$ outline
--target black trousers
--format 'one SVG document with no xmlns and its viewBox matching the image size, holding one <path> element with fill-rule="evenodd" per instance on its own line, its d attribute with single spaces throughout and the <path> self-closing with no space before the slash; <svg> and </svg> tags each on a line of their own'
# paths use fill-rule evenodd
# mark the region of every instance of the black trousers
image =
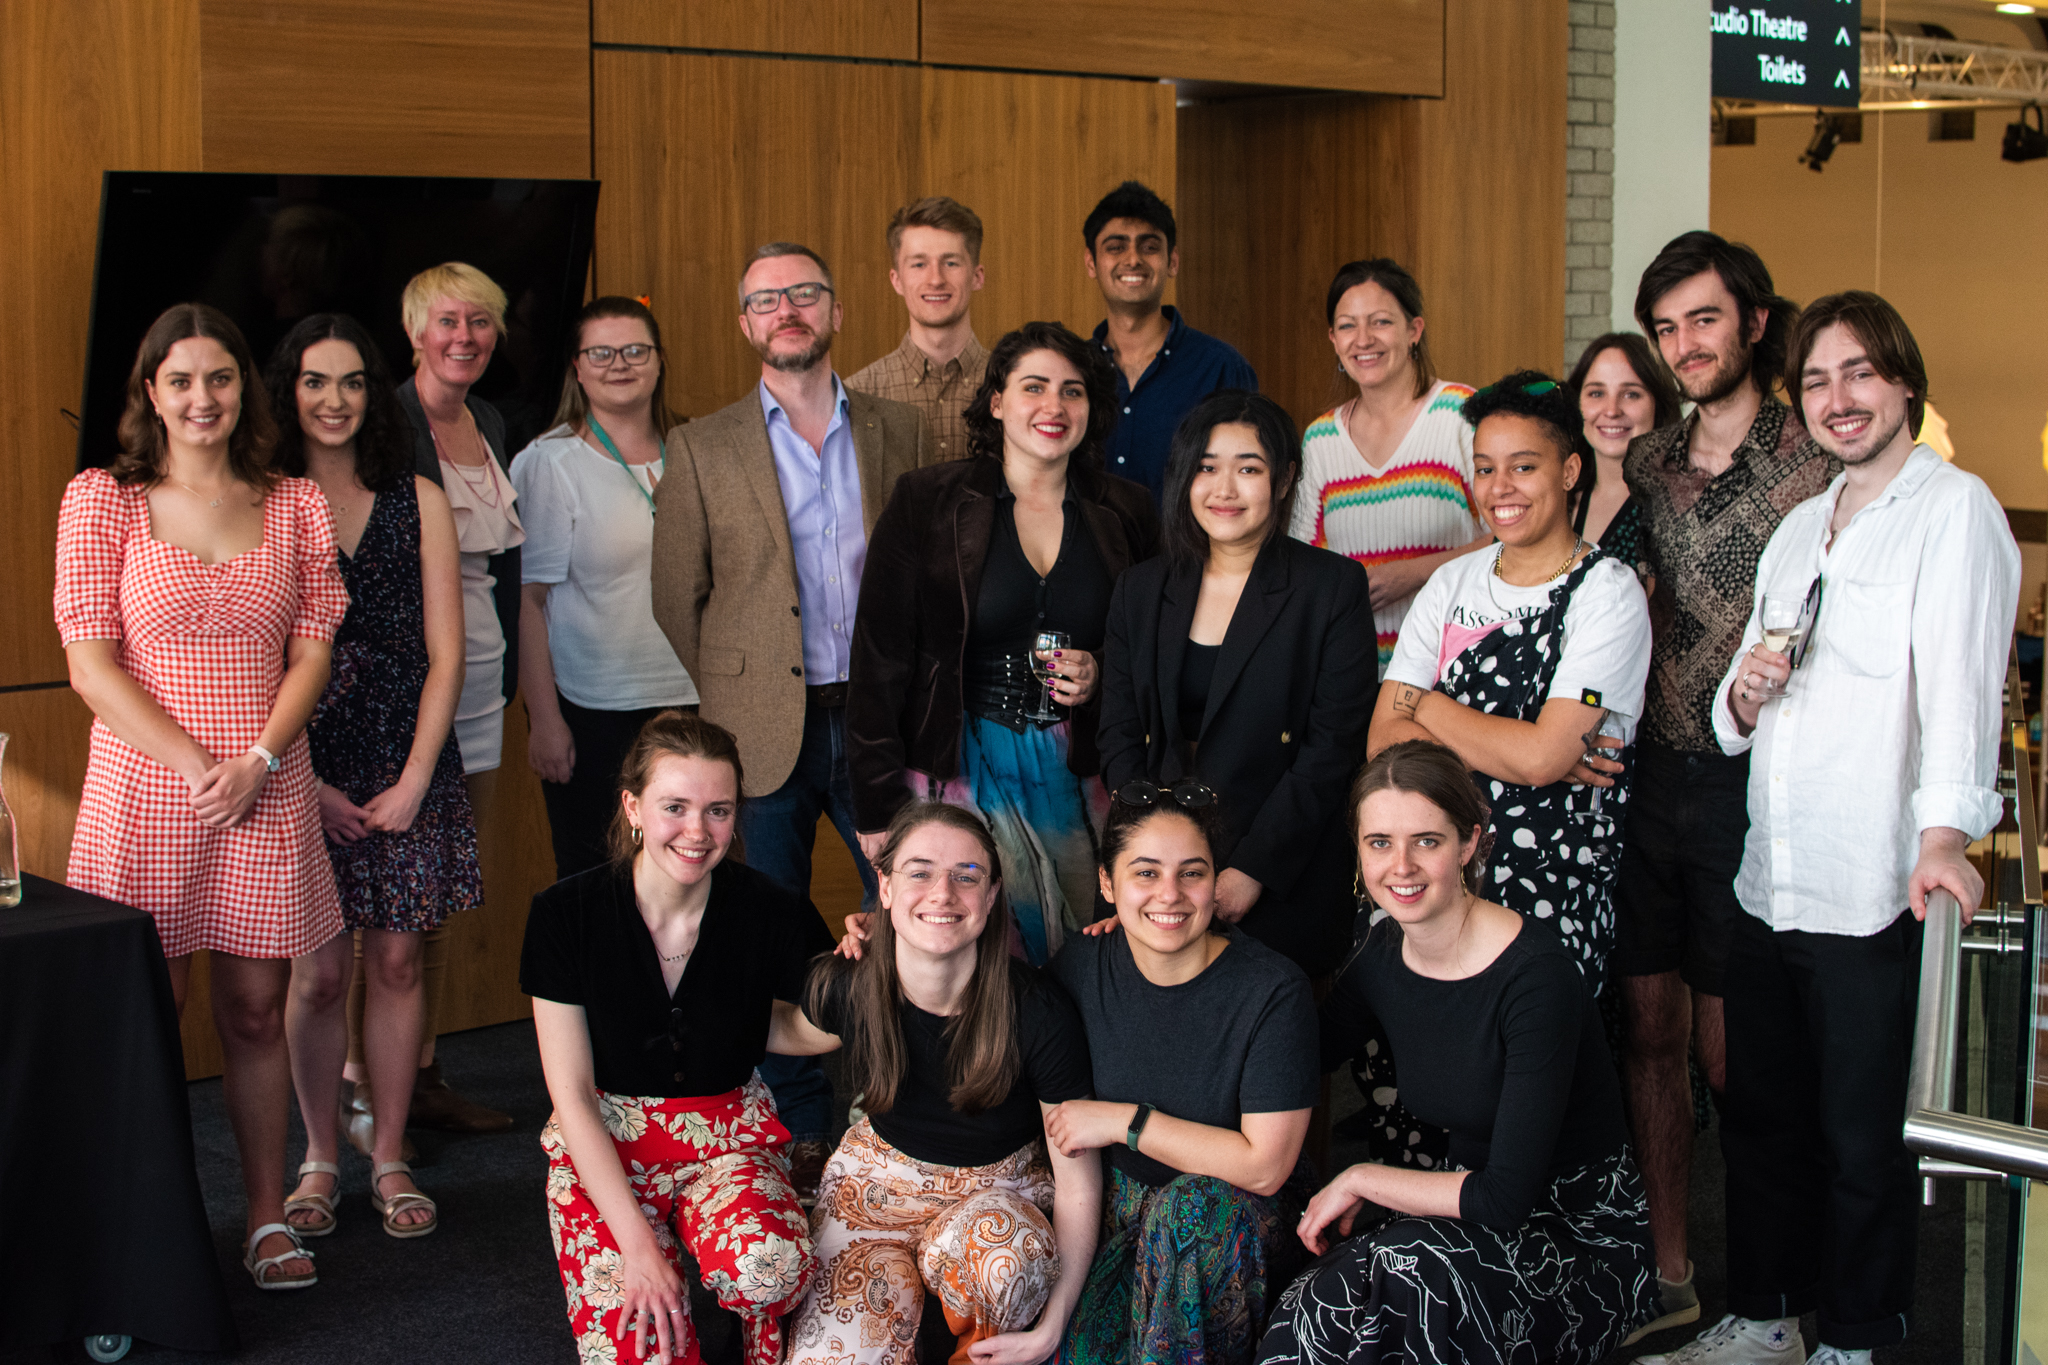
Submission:
<svg viewBox="0 0 2048 1365">
<path fill-rule="evenodd" d="M 1914 1282 L 1919 1204 L 1917 1164 L 1901 1136 L 1918 990 L 1922 925 L 1906 911 L 1871 937 L 1774 930 L 1746 913 L 1733 936 L 1725 976 L 1727 1091 L 1721 1131 L 1726 1164 L 1728 1310 L 1747 1319 L 1777 1319 L 1818 1311 L 1820 1342 L 1844 1349 L 1870 1349 L 1897 1343 L 1906 1336 Z"/>
<path fill-rule="evenodd" d="M 619 804 L 619 770 L 630 747 L 645 723 L 665 709 L 697 710 L 695 706 L 614 711 L 583 708 L 557 693 L 559 706 L 574 743 L 575 761 L 568 783 L 541 782 L 551 833 L 558 880 L 609 861 L 608 831 Z"/>
</svg>

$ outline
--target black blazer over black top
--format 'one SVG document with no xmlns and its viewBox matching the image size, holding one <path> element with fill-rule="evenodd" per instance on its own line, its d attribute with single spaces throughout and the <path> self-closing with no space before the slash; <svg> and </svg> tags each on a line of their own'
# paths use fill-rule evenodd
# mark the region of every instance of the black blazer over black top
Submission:
<svg viewBox="0 0 2048 1365">
<path fill-rule="evenodd" d="M 502 688 L 508 703 L 516 693 L 519 667 L 518 632 L 522 588 L 520 546 L 515 546 L 488 559 L 487 568 L 494 578 L 493 599 L 506 644 Z M 397 389 L 398 398 L 410 421 L 414 436 L 416 473 L 441 487 L 444 482 L 432 434 L 412 376 Z M 507 438 L 504 419 L 497 409 L 487 401 L 469 395 L 464 401 L 491 451 L 509 475 L 513 453 L 506 449 Z"/>
<path fill-rule="evenodd" d="M 1216 852 L 1219 869 L 1233 867 L 1262 883 L 1263 890 L 1241 927 L 1315 976 L 1334 970 L 1350 945 L 1355 857 L 1345 803 L 1350 782 L 1363 762 L 1378 680 L 1376 634 L 1365 569 L 1353 560 L 1276 532 L 1257 557 L 1220 647 L 1193 766 L 1188 772 L 1180 720 L 1179 677 L 1201 583 L 1200 567 L 1176 573 L 1162 557 L 1135 566 L 1117 584 L 1108 621 L 1098 742 L 1109 788 L 1143 777 L 1164 783 L 1194 775 L 1217 791 L 1224 834 Z"/>
<path fill-rule="evenodd" d="M 965 648 L 995 527 L 997 497 L 1004 475 L 999 460 L 978 456 L 903 473 L 870 536 L 852 645 L 846 718 L 848 759 L 857 826 L 862 832 L 882 829 L 911 795 L 901 778 L 906 767 L 946 780 L 958 774 Z M 1159 528 L 1151 496 L 1143 486 L 1077 463 L 1070 466 L 1069 488 L 1112 578 L 1156 550 Z M 1099 769 L 1095 733 L 1097 700 L 1071 712 L 1068 767 L 1079 776 L 1093 776 Z"/>
</svg>

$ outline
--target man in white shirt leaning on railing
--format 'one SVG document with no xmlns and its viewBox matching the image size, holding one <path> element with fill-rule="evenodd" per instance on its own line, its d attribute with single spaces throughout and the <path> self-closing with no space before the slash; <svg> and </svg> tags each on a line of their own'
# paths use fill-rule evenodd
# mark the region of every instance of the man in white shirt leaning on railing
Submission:
<svg viewBox="0 0 2048 1365">
<path fill-rule="evenodd" d="M 1771 537 L 1758 566 L 1755 609 L 1715 705 L 1715 733 L 1729 754 L 1751 748 L 1748 833 L 1735 891 L 1745 911 L 1726 970 L 1727 1090 L 1721 1130 L 1726 1163 L 1729 1317 L 1668 1358 L 1672 1365 L 1793 1365 L 1805 1359 L 1797 1317 L 1817 1310 L 1821 1345 L 1811 1361 L 1858 1365 L 1907 1334 L 1917 1241 L 1917 1166 L 1902 1137 L 1926 895 L 1946 888 L 1970 914 L 1984 889 L 1965 849 L 1996 826 L 2002 681 L 2018 593 L 2020 558 L 2001 508 L 1984 483 L 1913 440 L 1928 396 L 1923 360 L 1909 330 L 1889 302 L 1860 290 L 1816 300 L 1794 325 L 1786 374 L 1811 435 L 1845 467 L 1825 492 L 1793 509 Z"/>
</svg>

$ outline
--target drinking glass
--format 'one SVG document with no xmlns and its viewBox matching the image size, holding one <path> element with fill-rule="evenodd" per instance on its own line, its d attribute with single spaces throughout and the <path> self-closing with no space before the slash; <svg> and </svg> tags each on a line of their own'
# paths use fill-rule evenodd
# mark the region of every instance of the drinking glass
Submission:
<svg viewBox="0 0 2048 1365">
<path fill-rule="evenodd" d="M 1603 716 L 1593 734 L 1593 743 L 1588 752 L 1594 756 L 1618 760 L 1627 738 L 1623 719 L 1609 710 Z M 1597 815 L 1603 811 L 1605 787 L 1591 787 L 1589 806 L 1591 812 Z M 1608 739 L 1615 741 L 1614 748 L 1607 748 L 1599 742 Z"/>
<path fill-rule="evenodd" d="M 1056 661 L 1040 656 L 1071 648 L 1071 636 L 1065 632 L 1046 631 L 1036 634 L 1031 657 L 1031 671 L 1043 688 L 1037 695 L 1035 708 L 1026 714 L 1026 719 L 1038 724 L 1049 724 L 1061 718 L 1050 699 L 1050 685 L 1054 679 L 1064 680 L 1064 675 L 1058 673 Z"/>
<path fill-rule="evenodd" d="M 1808 628 L 1802 620 L 1806 598 L 1806 593 L 1767 592 L 1763 597 L 1760 613 L 1761 642 L 1764 648 L 1790 658 L 1801 643 Z M 1786 685 L 1764 677 L 1752 690 L 1753 694 L 1766 699 L 1774 699 L 1785 695 Z"/>
<path fill-rule="evenodd" d="M 5 799 L 4 785 L 0 785 L 0 908 L 16 906 L 22 901 L 22 891 L 18 841 L 15 824 Z M 0 763 L 4 763 L 4 755 L 10 735 L 0 731 Z"/>
</svg>

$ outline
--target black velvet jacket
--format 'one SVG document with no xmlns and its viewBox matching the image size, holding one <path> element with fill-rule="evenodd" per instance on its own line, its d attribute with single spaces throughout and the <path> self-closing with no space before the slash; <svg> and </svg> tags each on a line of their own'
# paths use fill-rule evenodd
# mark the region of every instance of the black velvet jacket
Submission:
<svg viewBox="0 0 2048 1365">
<path fill-rule="evenodd" d="M 946 780 L 958 774 L 965 646 L 995 526 L 997 497 L 1004 476 L 999 460 L 978 457 L 926 467 L 901 476 L 869 539 L 851 651 L 846 719 L 848 756 L 857 827 L 864 832 L 881 830 L 910 796 L 901 776 L 907 767 Z M 1069 485 L 1112 577 L 1156 552 L 1158 525 L 1152 497 L 1141 485 L 1077 464 L 1070 468 Z M 1078 775 L 1092 775 L 1100 769 L 1095 735 L 1100 693 L 1071 713 L 1069 768 Z"/>
<path fill-rule="evenodd" d="M 1241 927 L 1315 976 L 1333 970 L 1350 944 L 1355 864 L 1345 804 L 1350 782 L 1365 758 L 1367 730 L 1377 691 L 1377 644 L 1366 571 L 1349 558 L 1300 542 L 1276 530 L 1253 565 L 1222 642 L 1192 766 L 1181 729 L 1179 694 L 1182 663 L 1201 586 L 1200 567 L 1176 572 L 1163 557 L 1140 563 L 1119 580 L 1107 625 L 1098 738 L 1104 779 L 1112 789 L 1139 777 L 1167 783 L 1195 775 L 1218 793 L 1223 836 L 1216 853 L 1219 869 L 1233 866 L 1264 887 Z"/>
</svg>

